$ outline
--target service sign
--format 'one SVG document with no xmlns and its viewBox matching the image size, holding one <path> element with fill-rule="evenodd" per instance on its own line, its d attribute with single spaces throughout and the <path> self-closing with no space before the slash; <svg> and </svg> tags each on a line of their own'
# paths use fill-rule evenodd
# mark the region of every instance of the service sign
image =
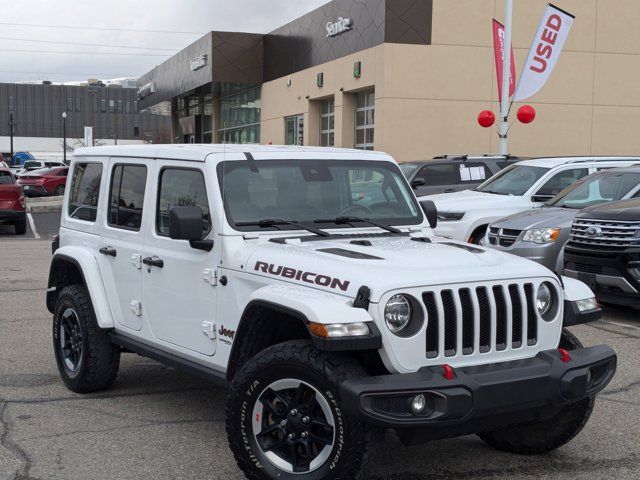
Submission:
<svg viewBox="0 0 640 480">
<path fill-rule="evenodd" d="M 191 61 L 190 66 L 190 67 L 192 71 L 196 71 L 206 66 L 207 64 L 207 56 L 206 54 L 202 54 Z"/>
<path fill-rule="evenodd" d="M 353 28 L 353 24 L 352 20 L 348 18 L 338 17 L 338 20 L 335 22 L 328 22 L 326 25 L 326 38 L 334 37 L 350 30 Z"/>
<path fill-rule="evenodd" d="M 138 99 L 140 100 L 146 97 L 155 92 L 155 85 L 152 81 L 138 88 L 137 95 Z"/>
</svg>

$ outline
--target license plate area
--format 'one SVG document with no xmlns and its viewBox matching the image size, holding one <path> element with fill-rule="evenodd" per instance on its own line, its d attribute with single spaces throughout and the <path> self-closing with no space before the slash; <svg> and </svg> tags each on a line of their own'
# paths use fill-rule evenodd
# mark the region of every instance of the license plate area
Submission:
<svg viewBox="0 0 640 480">
<path fill-rule="evenodd" d="M 597 288 L 597 284 L 596 275 L 591 273 L 589 273 L 579 272 L 578 279 L 579 280 L 586 284 L 591 290 L 595 292 Z"/>
</svg>

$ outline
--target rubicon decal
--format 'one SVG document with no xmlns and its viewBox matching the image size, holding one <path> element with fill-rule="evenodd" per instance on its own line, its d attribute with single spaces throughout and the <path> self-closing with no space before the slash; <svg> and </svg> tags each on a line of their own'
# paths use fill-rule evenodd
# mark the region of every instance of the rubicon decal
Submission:
<svg viewBox="0 0 640 480">
<path fill-rule="evenodd" d="M 342 291 L 347 291 L 350 283 L 349 281 L 345 281 L 325 275 L 311 272 L 307 272 L 288 267 L 285 267 L 258 261 L 253 270 L 289 279 L 292 279 L 304 282 L 334 289 L 338 289 Z"/>
</svg>

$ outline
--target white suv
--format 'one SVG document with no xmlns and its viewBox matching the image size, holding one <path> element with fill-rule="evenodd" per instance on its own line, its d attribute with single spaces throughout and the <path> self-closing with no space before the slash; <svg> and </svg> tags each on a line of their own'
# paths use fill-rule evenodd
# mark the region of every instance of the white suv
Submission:
<svg viewBox="0 0 640 480">
<path fill-rule="evenodd" d="M 420 197 L 420 200 L 429 199 L 436 204 L 439 214 L 439 225 L 435 232 L 439 236 L 478 244 L 485 236 L 488 225 L 497 220 L 513 214 L 541 206 L 565 188 L 586 176 L 604 169 L 627 166 L 640 163 L 640 157 L 561 157 L 559 158 L 542 158 L 523 161 L 508 167 L 493 176 L 474 190 Z"/>
<path fill-rule="evenodd" d="M 229 386 L 225 421 L 230 447 L 241 469 L 252 479 L 354 479 L 378 429 L 395 428 L 404 442 L 415 442 L 474 433 L 499 450 L 521 453 L 541 453 L 560 447 L 578 433 L 591 414 L 595 395 L 608 384 L 615 372 L 616 354 L 607 346 L 584 347 L 563 326 L 600 317 L 593 293 L 578 280 L 560 278 L 536 263 L 499 252 L 433 237 L 430 227 L 438 221 L 432 202 L 421 208 L 396 163 L 386 154 L 351 150 L 250 146 L 191 145 L 87 148 L 76 151 L 50 271 L 47 306 L 53 315 L 53 344 L 60 375 L 70 390 L 83 393 L 106 389 L 116 380 L 121 353 L 132 351 Z"/>
</svg>

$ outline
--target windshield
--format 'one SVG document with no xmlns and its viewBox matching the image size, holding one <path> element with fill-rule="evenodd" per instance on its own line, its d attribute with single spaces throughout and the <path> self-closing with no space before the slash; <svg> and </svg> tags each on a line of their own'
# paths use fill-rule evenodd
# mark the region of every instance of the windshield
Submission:
<svg viewBox="0 0 640 480">
<path fill-rule="evenodd" d="M 408 163 L 404 163 L 406 164 L 400 164 L 399 166 L 403 174 L 408 179 L 411 175 L 419 166 L 418 164 Z"/>
<path fill-rule="evenodd" d="M 499 172 L 477 188 L 478 191 L 495 194 L 506 195 L 522 196 L 541 178 L 550 170 L 548 168 L 523 165 L 512 165 Z"/>
<path fill-rule="evenodd" d="M 24 169 L 31 169 L 42 168 L 42 166 L 41 162 L 37 161 L 26 161 L 23 166 Z"/>
<path fill-rule="evenodd" d="M 10 173 L 5 171 L 0 171 L 0 184 L 11 184 L 14 182 Z"/>
<path fill-rule="evenodd" d="M 548 202 L 548 206 L 578 209 L 607 202 L 621 200 L 632 191 L 636 189 L 640 183 L 640 173 L 619 172 L 613 173 L 609 171 L 600 173 L 592 176 L 573 185 L 564 190 L 554 198 Z"/>
<path fill-rule="evenodd" d="M 256 162 L 256 168 L 252 171 L 247 161 L 222 162 L 218 167 L 218 176 L 222 190 L 225 210 L 230 224 L 239 230 L 260 230 L 265 228 L 287 230 L 300 228 L 292 225 L 276 225 L 266 222 L 261 225 L 246 225 L 266 220 L 280 220 L 311 225 L 321 228 L 339 228 L 350 227 L 348 223 L 329 221 L 341 217 L 358 217 L 375 221 L 384 225 L 413 225 L 422 223 L 422 213 L 404 178 L 396 165 L 390 162 L 341 160 L 268 160 Z M 356 226 L 365 226 L 359 222 Z"/>
</svg>

